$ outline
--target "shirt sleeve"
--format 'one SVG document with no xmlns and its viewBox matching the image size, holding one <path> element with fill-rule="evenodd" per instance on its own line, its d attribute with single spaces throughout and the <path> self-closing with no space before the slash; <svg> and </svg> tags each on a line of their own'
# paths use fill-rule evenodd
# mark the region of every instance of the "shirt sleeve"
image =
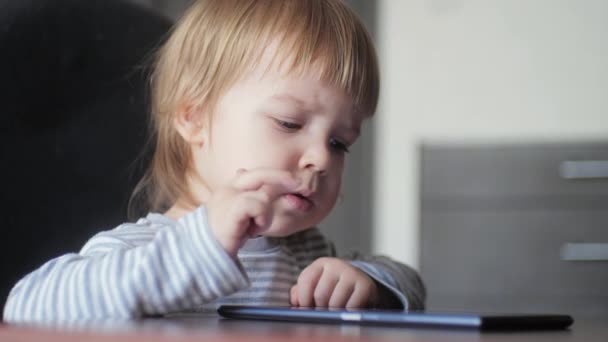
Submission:
<svg viewBox="0 0 608 342">
<path fill-rule="evenodd" d="M 240 262 L 231 258 L 213 236 L 208 226 L 205 207 L 201 207 L 182 218 L 173 225 L 162 225 L 151 233 L 143 234 L 140 225 L 125 225 L 110 231 L 100 233 L 87 242 L 80 253 L 67 254 L 51 260 L 19 281 L 11 291 L 5 306 L 3 315 L 6 322 L 40 322 L 62 320 L 107 318 L 132 318 L 188 310 L 238 291 L 249 286 L 249 280 Z"/>
</svg>

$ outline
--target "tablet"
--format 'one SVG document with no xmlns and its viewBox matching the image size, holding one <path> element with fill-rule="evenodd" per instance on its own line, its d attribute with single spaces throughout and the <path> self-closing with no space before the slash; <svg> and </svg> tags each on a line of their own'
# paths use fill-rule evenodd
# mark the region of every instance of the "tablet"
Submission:
<svg viewBox="0 0 608 342">
<path fill-rule="evenodd" d="M 361 310 L 314 308 L 267 307 L 253 306 L 223 305 L 218 308 L 218 313 L 223 317 L 235 319 L 247 319 L 281 321 L 317 323 L 342 323 L 376 325 L 385 325 L 407 327 L 432 327 L 461 328 L 483 330 L 526 330 L 565 329 L 575 322 L 570 315 L 542 314 L 491 314 L 440 312 L 385 310 Z"/>
</svg>

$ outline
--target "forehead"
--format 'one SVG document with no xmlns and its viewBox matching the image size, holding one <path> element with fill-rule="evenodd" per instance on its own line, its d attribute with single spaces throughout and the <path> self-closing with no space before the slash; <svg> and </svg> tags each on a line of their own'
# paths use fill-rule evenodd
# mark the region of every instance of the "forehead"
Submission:
<svg viewBox="0 0 608 342">
<path fill-rule="evenodd" d="M 280 70 L 274 68 L 262 70 L 258 69 L 235 84 L 236 92 L 245 95 L 255 95 L 257 102 L 262 103 L 270 102 L 294 107 L 306 111 L 316 111 L 329 108 L 342 112 L 352 114 L 358 113 L 352 97 L 336 86 L 328 83 L 320 78 L 318 71 L 312 68 L 303 70 L 299 72 Z"/>
<path fill-rule="evenodd" d="M 254 63 L 252 63 L 249 72 L 242 77 L 252 80 L 259 80 L 267 78 L 274 79 L 276 83 L 277 93 L 282 91 L 286 92 L 293 91 L 306 91 L 305 87 L 314 82 L 321 84 L 327 89 L 331 89 L 333 93 L 349 99 L 352 106 L 351 111 L 363 112 L 357 104 L 360 99 L 356 99 L 349 91 L 350 84 L 346 85 L 339 81 L 347 76 L 345 75 L 336 75 L 341 72 L 329 72 L 328 70 L 333 65 L 332 57 L 320 53 L 315 59 L 303 58 L 299 58 L 298 50 L 285 41 L 274 39 L 269 42 L 262 48 Z M 288 87 L 288 89 L 280 89 L 279 85 Z"/>
</svg>

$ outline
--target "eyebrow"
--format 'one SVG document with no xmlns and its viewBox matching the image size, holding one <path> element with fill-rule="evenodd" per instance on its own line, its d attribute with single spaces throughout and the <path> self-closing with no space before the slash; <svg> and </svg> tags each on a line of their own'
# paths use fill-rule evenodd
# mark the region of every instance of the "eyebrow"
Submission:
<svg viewBox="0 0 608 342">
<path fill-rule="evenodd" d="M 292 102 L 294 102 L 297 106 L 302 107 L 306 107 L 306 106 L 305 102 L 301 99 L 292 95 L 288 94 L 278 94 L 272 96 L 271 99 L 274 100 Z"/>
<path fill-rule="evenodd" d="M 348 125 L 343 127 L 345 128 L 345 129 L 355 134 L 354 138 L 355 137 L 356 138 L 360 136 L 360 131 L 359 127 L 357 127 Z"/>
</svg>

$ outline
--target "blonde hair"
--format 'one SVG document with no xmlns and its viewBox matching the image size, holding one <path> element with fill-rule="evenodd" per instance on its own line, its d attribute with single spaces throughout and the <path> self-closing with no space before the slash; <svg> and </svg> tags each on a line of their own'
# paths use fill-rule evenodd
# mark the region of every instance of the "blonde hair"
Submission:
<svg viewBox="0 0 608 342">
<path fill-rule="evenodd" d="M 222 94 L 256 65 L 271 42 L 277 41 L 281 62 L 289 62 L 289 72 L 304 72 L 313 65 L 320 70 L 321 80 L 337 87 L 352 97 L 359 111 L 369 117 L 375 112 L 379 90 L 379 73 L 375 51 L 370 36 L 361 21 L 342 0 L 199 0 L 194 2 L 174 28 L 169 38 L 157 53 L 154 71 L 151 78 L 152 98 L 151 135 L 155 150 L 148 170 L 133 192 L 129 206 L 130 216 L 152 211 L 166 211 L 181 197 L 192 198 L 187 188 L 185 176 L 191 162 L 188 146 L 173 126 L 174 113 L 184 106 L 201 109 L 207 115 L 203 118 L 210 125 L 214 107 Z"/>
</svg>

